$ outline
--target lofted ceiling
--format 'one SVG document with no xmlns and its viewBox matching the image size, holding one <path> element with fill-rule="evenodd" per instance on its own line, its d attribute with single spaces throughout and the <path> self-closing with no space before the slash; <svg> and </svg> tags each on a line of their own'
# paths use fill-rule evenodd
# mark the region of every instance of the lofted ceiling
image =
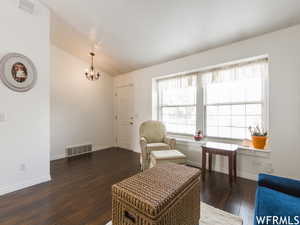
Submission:
<svg viewBox="0 0 300 225">
<path fill-rule="evenodd" d="M 98 66 L 113 75 L 120 74 L 157 64 L 230 43 L 280 29 L 300 23 L 300 0 L 294 0 L 190 0 L 90 0 L 86 1 L 78 0 L 41 0 L 51 8 L 55 15 L 67 24 L 71 25 L 82 37 L 77 39 L 96 41 L 100 41 L 101 45 L 98 51 L 101 59 L 97 61 Z M 58 32 L 66 32 L 67 29 L 54 27 L 54 38 L 58 44 L 63 42 L 59 38 L 65 38 L 67 33 L 59 36 Z M 58 19 L 54 19 L 57 26 L 61 25 Z M 76 40 L 73 44 L 73 48 L 77 47 Z"/>
</svg>

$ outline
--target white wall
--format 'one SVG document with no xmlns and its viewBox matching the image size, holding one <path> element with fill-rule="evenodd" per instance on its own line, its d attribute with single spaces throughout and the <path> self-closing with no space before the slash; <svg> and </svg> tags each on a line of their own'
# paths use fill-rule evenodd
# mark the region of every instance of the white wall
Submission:
<svg viewBox="0 0 300 225">
<path fill-rule="evenodd" d="M 258 172 L 274 170 L 274 174 L 300 179 L 299 167 L 300 153 L 300 149 L 298 142 L 300 139 L 300 87 L 300 64 L 299 60 L 300 56 L 300 26 L 295 26 L 290 28 L 261 36 L 204 52 L 162 64 L 143 69 L 119 76 L 114 79 L 114 87 L 126 84 L 133 83 L 135 88 L 135 114 L 136 118 L 134 140 L 135 151 L 139 151 L 138 134 L 138 127 L 141 122 L 152 118 L 152 78 L 187 71 L 199 69 L 206 67 L 246 58 L 268 54 L 270 58 L 270 136 L 271 141 L 270 146 L 272 153 L 264 153 L 262 157 L 252 154 L 248 155 L 240 154 L 239 157 L 238 172 L 240 176 L 251 178 L 255 178 Z M 189 160 L 201 166 L 201 152 L 199 148 L 190 146 L 185 144 L 181 144 L 177 146 L 188 152 Z M 214 169 L 226 172 L 226 162 L 223 158 Z"/>
<path fill-rule="evenodd" d="M 57 159 L 65 156 L 65 147 L 70 146 L 90 143 L 94 145 L 94 150 L 97 150 L 113 146 L 113 78 L 109 75 L 103 74 L 99 81 L 90 81 L 85 78 L 84 73 L 85 69 L 91 65 L 59 48 L 52 45 L 51 48 L 51 159 Z"/>
<path fill-rule="evenodd" d="M 0 195 L 22 188 L 42 182 L 50 180 L 49 162 L 49 63 L 49 14 L 48 9 L 38 3 L 35 5 L 36 12 L 32 15 L 18 9 L 18 0 L 2 0 L 0 10 L 1 31 L 0 40 L 0 57 L 10 52 L 17 52 L 28 56 L 34 63 L 38 72 L 38 79 L 35 87 L 30 91 L 23 93 L 14 92 L 10 90 L 0 82 L 0 112 L 6 114 L 7 118 L 6 122 L 0 122 L 0 149 L 1 153 L 0 162 Z"/>
</svg>

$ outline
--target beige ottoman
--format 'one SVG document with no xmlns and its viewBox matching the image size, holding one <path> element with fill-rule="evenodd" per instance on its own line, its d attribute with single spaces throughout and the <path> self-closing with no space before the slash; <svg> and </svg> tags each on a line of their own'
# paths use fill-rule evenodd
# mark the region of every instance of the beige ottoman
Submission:
<svg viewBox="0 0 300 225">
<path fill-rule="evenodd" d="M 150 168 L 154 167 L 155 165 L 167 162 L 170 162 L 180 164 L 186 164 L 186 157 L 184 154 L 177 150 L 162 150 L 160 151 L 152 151 L 150 155 Z"/>
</svg>

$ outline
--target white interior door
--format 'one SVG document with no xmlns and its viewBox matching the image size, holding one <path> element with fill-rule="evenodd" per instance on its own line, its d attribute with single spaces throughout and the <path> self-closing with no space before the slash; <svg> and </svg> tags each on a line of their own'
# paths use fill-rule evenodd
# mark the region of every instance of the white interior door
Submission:
<svg viewBox="0 0 300 225">
<path fill-rule="evenodd" d="M 132 84 L 127 86 L 119 87 L 117 89 L 117 118 L 116 116 L 117 122 L 117 142 L 119 147 L 132 150 L 133 148 L 132 144 L 133 130 L 134 119 L 133 106 L 133 88 Z"/>
</svg>

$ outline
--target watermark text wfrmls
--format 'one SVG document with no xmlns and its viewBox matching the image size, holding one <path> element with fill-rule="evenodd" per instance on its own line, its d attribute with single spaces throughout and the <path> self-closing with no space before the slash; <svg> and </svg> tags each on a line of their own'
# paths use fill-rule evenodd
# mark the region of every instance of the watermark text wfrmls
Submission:
<svg viewBox="0 0 300 225">
<path fill-rule="evenodd" d="M 257 224 L 264 225 L 300 225 L 300 216 L 256 216 L 256 218 Z"/>
</svg>

